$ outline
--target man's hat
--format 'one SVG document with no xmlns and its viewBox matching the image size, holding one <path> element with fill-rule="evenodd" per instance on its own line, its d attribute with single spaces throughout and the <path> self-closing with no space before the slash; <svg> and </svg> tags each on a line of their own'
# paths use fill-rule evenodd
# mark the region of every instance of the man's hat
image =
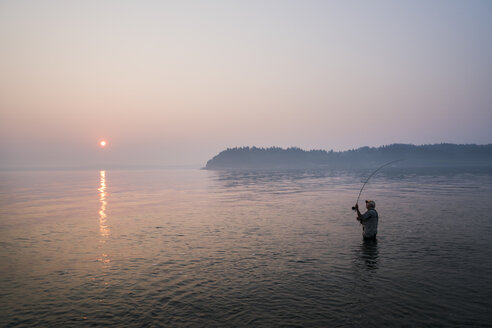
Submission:
<svg viewBox="0 0 492 328">
<path fill-rule="evenodd" d="M 365 201 L 367 205 L 368 203 L 370 207 L 375 208 L 375 202 L 372 200 L 367 200 Z"/>
</svg>

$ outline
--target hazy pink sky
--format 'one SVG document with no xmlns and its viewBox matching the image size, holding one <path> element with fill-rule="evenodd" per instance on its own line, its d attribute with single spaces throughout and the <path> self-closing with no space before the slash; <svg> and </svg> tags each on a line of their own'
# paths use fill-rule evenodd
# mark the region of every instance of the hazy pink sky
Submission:
<svg viewBox="0 0 492 328">
<path fill-rule="evenodd" d="M 296 146 L 306 149 L 345 149 L 394 143 L 492 143 L 492 1 L 120 1 L 0 1 L 0 167 L 97 165 L 102 162 L 129 165 L 143 164 L 160 165 L 186 164 L 201 165 L 224 148 L 238 146 Z M 110 143 L 103 151 L 97 146 L 102 137 Z"/>
</svg>

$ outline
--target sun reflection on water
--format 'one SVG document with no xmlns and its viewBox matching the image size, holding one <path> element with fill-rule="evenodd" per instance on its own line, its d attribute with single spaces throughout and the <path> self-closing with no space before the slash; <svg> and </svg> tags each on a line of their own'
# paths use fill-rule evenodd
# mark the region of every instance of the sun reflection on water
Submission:
<svg viewBox="0 0 492 328">
<path fill-rule="evenodd" d="M 109 235 L 110 231 L 107 222 L 106 205 L 107 207 L 106 178 L 106 173 L 103 169 L 100 172 L 100 185 L 98 189 L 99 193 L 100 208 L 99 213 L 99 231 L 101 238 L 100 242 L 103 244 L 106 243 L 106 240 Z M 102 253 L 100 258 L 98 258 L 98 261 L 103 263 L 107 265 L 110 261 L 109 255 L 105 253 Z"/>
<path fill-rule="evenodd" d="M 106 208 L 107 204 L 106 197 L 106 172 L 102 170 L 101 172 L 100 170 L 100 186 L 98 189 L 100 198 L 99 199 L 100 203 L 99 218 L 99 226 L 100 234 L 103 238 L 109 236 L 109 228 L 107 225 L 107 221 Z"/>
</svg>

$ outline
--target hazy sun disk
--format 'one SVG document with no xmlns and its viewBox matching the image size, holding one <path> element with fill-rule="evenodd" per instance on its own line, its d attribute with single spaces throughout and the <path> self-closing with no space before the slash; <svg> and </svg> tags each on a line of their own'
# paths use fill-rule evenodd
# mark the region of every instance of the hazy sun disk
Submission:
<svg viewBox="0 0 492 328">
<path fill-rule="evenodd" d="M 105 147 L 107 145 L 107 141 L 103 140 L 99 142 L 100 147 Z"/>
</svg>

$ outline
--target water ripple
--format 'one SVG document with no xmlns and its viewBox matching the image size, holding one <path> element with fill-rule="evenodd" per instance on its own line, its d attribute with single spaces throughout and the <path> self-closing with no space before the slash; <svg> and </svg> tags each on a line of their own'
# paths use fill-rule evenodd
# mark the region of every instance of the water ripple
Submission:
<svg viewBox="0 0 492 328">
<path fill-rule="evenodd" d="M 0 326 L 13 327 L 62 326 L 206 327 L 284 327 L 331 327 L 388 326 L 448 327 L 485 326 L 489 323 L 492 291 L 488 280 L 492 272 L 490 201 L 492 194 L 491 174 L 480 172 L 384 172 L 369 183 L 362 197 L 376 198 L 380 215 L 380 230 L 377 243 L 362 243 L 360 227 L 350 209 L 367 172 L 295 171 L 276 172 L 155 171 L 151 172 L 105 171 L 104 205 L 101 201 L 101 172 L 55 172 L 2 178 L 6 182 L 1 203 L 0 240 L 0 296 L 3 305 Z M 101 231 L 101 205 L 105 223 Z"/>
</svg>

